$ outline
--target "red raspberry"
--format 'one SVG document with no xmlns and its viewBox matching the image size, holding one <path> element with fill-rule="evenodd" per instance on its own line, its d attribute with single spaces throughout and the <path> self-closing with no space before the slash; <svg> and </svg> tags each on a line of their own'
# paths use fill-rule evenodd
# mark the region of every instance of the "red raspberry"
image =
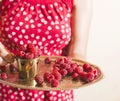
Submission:
<svg viewBox="0 0 120 101">
<path fill-rule="evenodd" d="M 43 77 L 38 75 L 36 77 L 35 75 L 35 80 L 37 83 L 37 85 L 42 85 L 44 80 L 43 81 Z"/>
<path fill-rule="evenodd" d="M 83 70 L 87 72 L 88 71 L 89 71 L 90 66 L 91 68 L 90 64 L 86 63 L 83 65 Z"/>
<path fill-rule="evenodd" d="M 35 47 L 34 44 L 30 43 L 28 44 L 27 45 L 27 49 L 29 52 L 29 49 L 33 49 Z"/>
<path fill-rule="evenodd" d="M 7 74 L 4 72 L 2 73 L 1 74 L 1 79 L 5 80 L 6 79 L 8 78 Z"/>
<path fill-rule="evenodd" d="M 81 80 L 84 80 L 82 81 L 87 82 L 88 77 L 88 73 L 84 72 L 81 72 L 79 75 Z"/>
<path fill-rule="evenodd" d="M 94 80 L 94 73 L 90 72 L 89 73 L 83 72 L 81 72 L 80 75 L 81 80 L 85 81 L 86 82 L 90 82 Z"/>
<path fill-rule="evenodd" d="M 51 83 L 52 80 L 55 79 L 55 76 L 51 74 L 47 77 L 46 78 L 47 82 Z"/>
<path fill-rule="evenodd" d="M 52 69 L 59 71 L 61 69 L 59 67 L 55 67 Z"/>
<path fill-rule="evenodd" d="M 74 71 L 76 67 L 77 68 L 79 65 L 76 63 L 71 63 L 71 69 L 72 67 Z"/>
<path fill-rule="evenodd" d="M 18 57 L 20 58 L 24 58 L 25 54 L 25 52 L 23 51 L 19 51 L 17 54 Z"/>
<path fill-rule="evenodd" d="M 51 74 L 50 71 L 46 71 L 44 74 L 44 77 L 46 77 L 50 75 Z"/>
<path fill-rule="evenodd" d="M 34 54 L 38 56 L 38 49 L 33 45 L 35 44 L 31 44 L 31 43 L 27 45 L 27 51 L 25 52 L 29 52 Z"/>
<path fill-rule="evenodd" d="M 53 66 L 53 68 L 58 67 L 56 68 L 60 68 L 60 64 L 56 64 L 56 62 Z"/>
<path fill-rule="evenodd" d="M 94 80 L 95 76 L 93 72 L 89 72 L 88 75 L 87 82 L 90 82 Z"/>
<path fill-rule="evenodd" d="M 18 49 L 20 50 L 18 51 L 26 51 L 26 47 L 23 45 L 19 45 Z"/>
<path fill-rule="evenodd" d="M 60 81 L 62 79 L 62 75 L 56 70 L 53 71 L 53 75 L 54 75 L 56 80 Z"/>
<path fill-rule="evenodd" d="M 48 57 L 47 58 L 46 57 L 44 61 L 46 64 L 50 64 L 52 62 L 50 58 Z"/>
<path fill-rule="evenodd" d="M 59 81 L 55 79 L 54 78 L 51 82 L 51 86 L 53 87 L 57 87 L 59 85 Z"/>
<path fill-rule="evenodd" d="M 53 71 L 53 73 L 59 72 L 59 70 L 54 68 Z"/>
<path fill-rule="evenodd" d="M 94 70 L 94 69 L 91 65 L 86 72 L 93 72 Z"/>
<path fill-rule="evenodd" d="M 64 63 L 64 59 L 63 58 L 60 58 L 56 59 L 55 63 L 58 64 L 63 64 Z"/>
<path fill-rule="evenodd" d="M 33 54 L 29 52 L 25 54 L 25 58 L 28 59 L 33 59 L 34 58 L 34 54 Z"/>
<path fill-rule="evenodd" d="M 97 75 L 97 77 L 101 75 L 101 72 L 97 67 L 94 72 L 96 78 Z M 95 72 L 96 72 L 96 73 L 95 74 Z"/>
<path fill-rule="evenodd" d="M 64 63 L 71 64 L 72 60 L 70 57 L 66 57 L 65 59 L 64 57 Z"/>
<path fill-rule="evenodd" d="M 47 70 L 44 74 L 44 79 L 48 82 L 50 83 L 52 80 L 53 79 L 55 79 L 54 75 L 53 75 L 48 71 Z"/>
<path fill-rule="evenodd" d="M 9 69 L 10 67 L 10 70 L 12 73 L 16 71 L 17 70 L 15 64 L 10 64 Z"/>
<path fill-rule="evenodd" d="M 70 65 L 65 63 L 64 63 L 60 65 L 61 70 L 62 69 L 66 69 L 70 68 Z"/>
<path fill-rule="evenodd" d="M 67 70 L 69 75 L 70 75 L 74 72 L 73 68 L 68 68 Z"/>
<path fill-rule="evenodd" d="M 32 48 L 28 48 L 28 52 L 34 53 L 35 51 L 36 53 L 36 48 L 34 47 Z"/>
<path fill-rule="evenodd" d="M 65 69 L 61 69 L 60 72 L 63 77 L 67 75 L 68 71 Z"/>
<path fill-rule="evenodd" d="M 76 67 L 74 71 L 74 72 L 79 74 L 84 71 L 83 70 L 81 67 Z"/>
<path fill-rule="evenodd" d="M 74 79 L 72 80 L 77 80 L 79 78 L 79 74 L 77 73 L 73 73 L 72 78 Z"/>
<path fill-rule="evenodd" d="M 93 71 L 95 78 L 98 77 L 98 73 L 97 69 L 94 69 Z"/>
<path fill-rule="evenodd" d="M 6 66 L 0 66 L 0 71 L 2 72 L 6 72 Z"/>
</svg>

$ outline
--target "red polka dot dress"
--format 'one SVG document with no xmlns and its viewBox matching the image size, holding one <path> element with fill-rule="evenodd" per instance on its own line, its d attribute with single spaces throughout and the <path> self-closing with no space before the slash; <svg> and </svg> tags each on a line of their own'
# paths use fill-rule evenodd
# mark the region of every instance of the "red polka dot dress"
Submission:
<svg viewBox="0 0 120 101">
<path fill-rule="evenodd" d="M 2 4 L 0 8 L 0 40 L 9 50 L 15 54 L 18 46 L 20 45 L 24 45 L 25 46 L 29 43 L 33 43 L 36 47 L 40 48 L 43 55 L 62 55 L 62 49 L 68 44 L 71 39 L 71 28 L 70 24 L 71 12 L 73 4 L 73 0 L 2 0 Z M 31 90 L 27 90 L 18 88 L 14 88 L 10 86 L 4 84 L 0 84 L 0 101 L 73 101 L 73 92 L 72 90 L 68 90 L 64 91 L 65 90 L 59 91 L 47 91 Z"/>
</svg>

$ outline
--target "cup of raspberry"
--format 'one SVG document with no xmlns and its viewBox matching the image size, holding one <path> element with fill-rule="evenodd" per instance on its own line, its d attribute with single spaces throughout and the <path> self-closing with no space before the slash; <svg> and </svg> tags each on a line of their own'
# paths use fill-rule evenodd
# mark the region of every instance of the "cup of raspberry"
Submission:
<svg viewBox="0 0 120 101">
<path fill-rule="evenodd" d="M 19 52 L 18 50 L 16 58 L 18 66 L 19 77 L 18 75 L 19 79 L 19 82 L 23 84 L 23 83 L 26 84 L 31 85 L 31 87 L 34 83 L 34 78 L 38 73 L 38 62 L 40 54 L 40 50 L 37 48 L 32 44 L 28 44 L 25 48 L 25 46 L 19 46 Z"/>
</svg>

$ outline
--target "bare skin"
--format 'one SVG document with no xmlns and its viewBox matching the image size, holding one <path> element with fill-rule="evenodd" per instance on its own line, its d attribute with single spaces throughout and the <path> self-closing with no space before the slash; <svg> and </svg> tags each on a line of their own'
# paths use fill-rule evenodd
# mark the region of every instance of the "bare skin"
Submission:
<svg viewBox="0 0 120 101">
<path fill-rule="evenodd" d="M 90 25 L 92 16 L 92 0 L 74 0 L 74 6 L 72 14 L 73 15 L 72 18 L 72 38 L 69 51 L 69 56 L 74 57 L 72 58 L 84 59 L 86 58 L 86 54 L 88 41 L 88 37 Z"/>
</svg>

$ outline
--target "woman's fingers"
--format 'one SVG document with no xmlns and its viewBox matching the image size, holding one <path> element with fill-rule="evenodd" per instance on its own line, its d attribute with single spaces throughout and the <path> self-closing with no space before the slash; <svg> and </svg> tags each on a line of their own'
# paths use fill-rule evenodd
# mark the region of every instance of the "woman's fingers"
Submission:
<svg viewBox="0 0 120 101">
<path fill-rule="evenodd" d="M 0 65 L 7 65 L 8 63 L 6 61 L 5 62 L 1 56 L 0 59 Z"/>
<path fill-rule="evenodd" d="M 8 62 L 6 63 L 10 63 L 14 62 L 15 58 L 13 54 L 9 54 L 4 57 L 2 57 L 4 61 Z"/>
</svg>

